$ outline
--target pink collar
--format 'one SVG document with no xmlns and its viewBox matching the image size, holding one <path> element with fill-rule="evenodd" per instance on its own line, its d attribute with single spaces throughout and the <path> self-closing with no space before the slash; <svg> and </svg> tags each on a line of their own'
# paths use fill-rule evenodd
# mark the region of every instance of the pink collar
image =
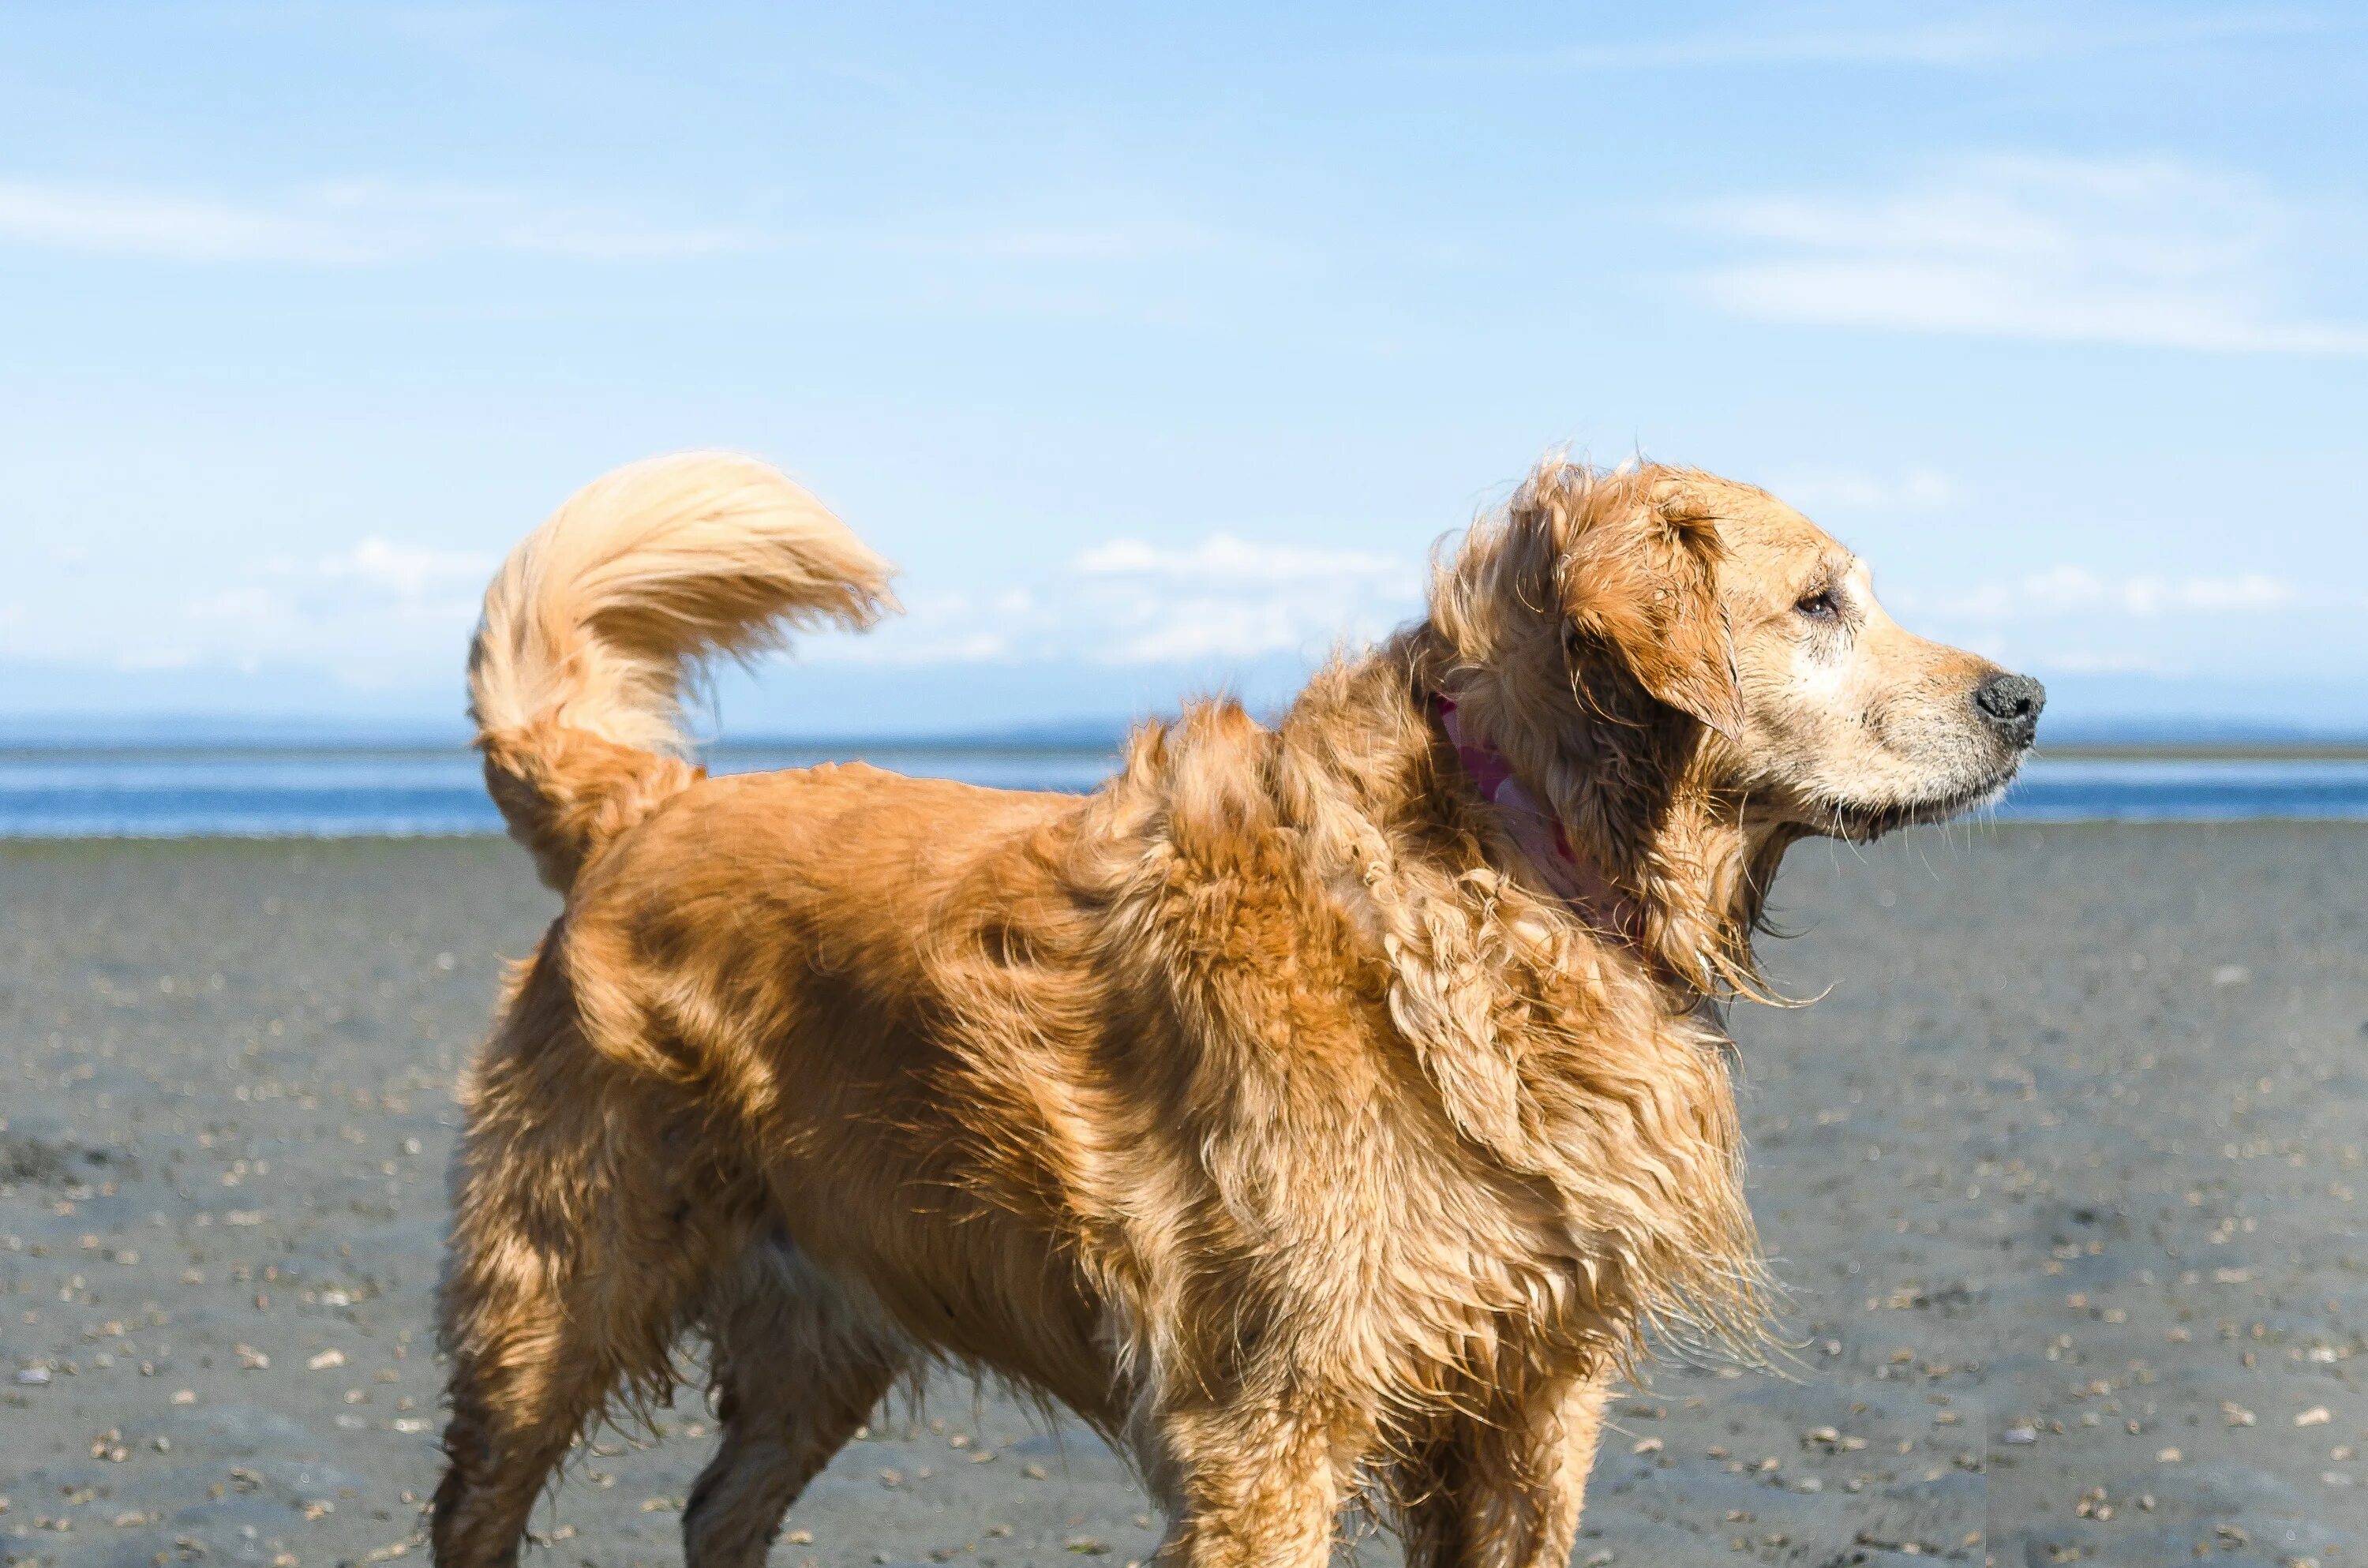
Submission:
<svg viewBox="0 0 2368 1568">
<path fill-rule="evenodd" d="M 1520 782 L 1508 758 L 1487 744 L 1466 740 L 1454 700 L 1440 695 L 1430 700 L 1434 718 L 1483 800 L 1497 807 L 1508 834 L 1522 850 L 1543 881 L 1587 924 L 1604 936 L 1643 951 L 1645 936 L 1642 911 L 1635 900 L 1614 887 L 1600 869 L 1575 851 L 1557 814 Z"/>
</svg>

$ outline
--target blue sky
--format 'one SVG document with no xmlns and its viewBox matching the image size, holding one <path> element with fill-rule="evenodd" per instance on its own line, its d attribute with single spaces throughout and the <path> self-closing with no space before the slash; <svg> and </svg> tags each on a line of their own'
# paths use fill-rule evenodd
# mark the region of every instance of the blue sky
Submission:
<svg viewBox="0 0 2368 1568">
<path fill-rule="evenodd" d="M 1901 619 L 2041 674 L 2072 718 L 2209 711 L 2368 724 L 2368 501 L 2358 473 L 2368 392 L 2368 26 L 2351 7 L 1917 6 L 1415 8 L 1190 6 L 1158 17 L 1102 8 L 350 6 L 9 6 L 0 25 L 0 713 L 318 713 L 395 724 L 451 716 L 475 595 L 498 555 L 574 487 L 618 460 L 696 444 L 755 450 L 800 474 L 903 567 L 907 618 L 869 640 L 814 639 L 791 666 L 727 683 L 723 720 L 736 731 L 929 729 L 1128 714 L 1223 683 L 1271 701 L 1336 638 L 1372 635 L 1416 609 L 1424 552 L 1551 449 L 1684 460 L 1770 485 L 1860 550 Z"/>
</svg>

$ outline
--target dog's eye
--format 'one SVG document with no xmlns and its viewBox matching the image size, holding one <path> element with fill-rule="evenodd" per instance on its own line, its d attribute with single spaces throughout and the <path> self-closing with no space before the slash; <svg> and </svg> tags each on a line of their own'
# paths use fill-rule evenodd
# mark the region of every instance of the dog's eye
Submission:
<svg viewBox="0 0 2368 1568">
<path fill-rule="evenodd" d="M 1830 588 L 1821 590 L 1799 600 L 1794 607 L 1796 613 L 1814 620 L 1831 620 L 1839 619 L 1840 608 Z"/>
</svg>

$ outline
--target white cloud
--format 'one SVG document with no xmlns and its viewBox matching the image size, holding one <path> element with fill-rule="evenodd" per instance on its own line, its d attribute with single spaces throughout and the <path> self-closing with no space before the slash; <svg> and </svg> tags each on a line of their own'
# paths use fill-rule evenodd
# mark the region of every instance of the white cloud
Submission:
<svg viewBox="0 0 2368 1568">
<path fill-rule="evenodd" d="M 935 237 L 920 244 L 919 249 L 948 249 L 973 259 L 1065 263 L 1121 262 L 1192 255 L 1240 247 L 1244 237 L 1189 224 L 1159 222 L 994 228 L 983 232 Z"/>
<path fill-rule="evenodd" d="M 864 637 L 824 634 L 797 641 L 801 660 L 915 668 L 1039 665 L 1238 665 L 1270 657 L 1318 657 L 1337 642 L 1374 641 L 1419 610 L 1425 573 L 1419 561 L 1369 550 L 1320 548 L 1220 533 L 1177 546 L 1121 539 L 1083 551 L 1032 580 L 973 585 L 912 580 L 899 585 L 905 610 Z M 158 668 L 310 664 L 357 686 L 415 680 L 428 672 L 457 672 L 495 559 L 490 554 L 411 543 L 373 534 L 328 553 L 261 559 L 211 581 L 191 584 L 160 613 L 101 625 L 65 617 L 0 614 L 0 653 L 37 660 Z"/>
<path fill-rule="evenodd" d="M 405 598 L 459 584 L 481 589 L 497 562 L 483 552 L 441 551 L 402 546 L 372 535 L 344 554 L 320 561 L 313 570 L 326 581 L 365 584 Z"/>
<path fill-rule="evenodd" d="M 23 246 L 92 255 L 128 256 L 199 262 L 261 260 L 349 264 L 371 259 L 351 238 L 319 222 L 246 209 L 210 199 L 17 181 L 0 183 L 0 238 Z"/>
<path fill-rule="evenodd" d="M 2293 583 L 2260 573 L 2175 578 L 2148 574 L 2112 578 L 2082 566 L 2066 564 L 2033 573 L 2013 581 L 1985 584 L 1965 591 L 1938 596 L 1906 593 L 1896 596 L 1902 608 L 1992 621 L 2106 613 L 2147 619 L 2175 613 L 2213 615 L 2264 612 L 2299 604 L 2306 597 Z"/>
<path fill-rule="evenodd" d="M 1258 542 L 1223 532 L 1178 549 L 1121 539 L 1083 551 L 1042 583 L 993 594 L 915 589 L 905 594 L 908 613 L 863 639 L 819 641 L 808 646 L 813 656 L 825 660 L 894 664 L 988 663 L 1038 660 L 1117 665 L 1246 661 L 1271 655 L 1316 654 L 1337 640 L 1375 640 L 1419 608 L 1423 574 L 1417 563 L 1381 552 Z"/>
<path fill-rule="evenodd" d="M 112 668 L 124 673 L 163 672 L 190 668 L 199 662 L 197 654 L 185 648 L 126 650 L 112 660 Z"/>
<path fill-rule="evenodd" d="M 471 250 L 607 261 L 666 259 L 750 248 L 756 236 L 724 227 L 677 228 L 612 211 L 550 205 L 506 192 L 458 187 L 416 187 L 350 181 L 311 187 L 270 201 L 241 201 L 132 188 L 20 179 L 0 181 L 0 244 L 74 254 L 197 263 L 277 263 L 318 266 L 373 266 Z"/>
<path fill-rule="evenodd" d="M 795 229 L 778 226 L 668 222 L 613 207 L 562 203 L 525 193 L 475 187 L 348 179 L 240 199 L 52 180 L 0 178 L 0 246 L 197 265 L 262 264 L 345 267 L 390 266 L 453 255 L 509 255 L 598 262 L 662 261 L 817 249 L 895 261 L 1034 272 L 1130 266 L 1181 258 L 1227 257 L 1271 265 L 1289 260 L 1291 252 L 1247 233 L 1156 218 L 1059 212 L 1038 223 L 939 213 L 882 225 Z"/>
<path fill-rule="evenodd" d="M 2005 665 L 2044 676 L 2227 676 L 2236 671 L 2286 677 L 2307 669 L 2319 675 L 2357 663 L 2359 600 L 2352 585 L 2325 585 L 2293 572 L 2246 570 L 2221 574 L 2118 573 L 2065 562 L 2007 578 L 1938 591 L 1888 590 L 1883 596 L 1910 630 L 1982 653 Z"/>
<path fill-rule="evenodd" d="M 2191 17 L 2171 17 L 2092 6 L 2067 14 L 2022 6 L 1918 6 L 1904 18 L 1896 7 L 1825 7 L 1824 16 L 1789 24 L 1754 24 L 1749 16 L 1713 31 L 1474 55 L 1452 55 L 1432 62 L 1518 71 L 1607 71 L 1662 67 L 1913 66 L 1951 69 L 1975 69 L 2186 45 L 2223 43 L 2248 37 L 2271 37 L 2317 30 L 2311 19 L 2258 7 Z"/>
<path fill-rule="evenodd" d="M 1927 468 L 1911 467 L 1889 473 L 1856 469 L 1816 469 L 1780 473 L 1768 483 L 1770 491 L 1786 503 L 1806 512 L 1895 512 L 1932 510 L 1949 506 L 1963 498 L 1961 487 L 1949 476 Z"/>
<path fill-rule="evenodd" d="M 1018 653 L 1015 639 L 1037 619 L 1031 597 L 1020 590 L 985 595 L 901 582 L 897 590 L 903 611 L 866 634 L 853 637 L 823 634 L 798 641 L 798 655 L 825 663 L 907 666 L 986 664 L 1011 661 Z"/>
<path fill-rule="evenodd" d="M 495 559 L 477 552 L 416 547 L 372 535 L 335 554 L 309 559 L 276 558 L 251 564 L 237 579 L 196 592 L 165 614 L 87 629 L 53 625 L 45 638 L 11 638 L 9 651 L 40 659 L 102 659 L 124 669 L 178 668 L 208 665 L 250 667 L 269 660 L 308 663 L 331 669 L 359 684 L 415 676 L 423 669 L 457 669 Z"/>
<path fill-rule="evenodd" d="M 1278 583 L 1402 579 L 1408 568 L 1398 559 L 1376 552 L 1255 543 L 1221 531 L 1190 549 L 1167 551 L 1135 540 L 1119 540 L 1080 553 L 1072 566 L 1081 575 L 1108 578 L 1132 577 L 1201 583 Z"/>
<path fill-rule="evenodd" d="M 1131 540 L 1117 540 L 1078 556 L 1071 569 L 1089 588 L 1081 602 L 1102 628 L 1102 662 L 1132 664 L 1238 659 L 1317 651 L 1336 640 L 1369 641 L 1378 637 L 1418 603 L 1421 576 L 1413 564 L 1379 552 L 1251 542 L 1221 532 L 1186 550 L 1162 551 Z"/>
<path fill-rule="evenodd" d="M 279 605 L 268 590 L 259 585 L 250 585 L 202 596 L 188 604 L 186 612 L 196 620 L 253 623 L 277 617 L 280 612 Z"/>
<path fill-rule="evenodd" d="M 2163 676 L 2180 673 L 2179 666 L 2161 657 L 2119 651 L 2102 652 L 2075 648 L 2042 653 L 2039 660 L 2050 672 L 2070 675 L 2125 675 Z"/>
<path fill-rule="evenodd" d="M 2164 159 L 2121 161 L 1990 156 L 1957 163 L 1918 187 L 1876 196 L 1775 196 L 1713 203 L 1694 216 L 1749 252 L 1744 259 L 1698 275 L 1693 283 L 1709 300 L 1738 314 L 1770 321 L 1978 335 L 2146 345 L 2213 351 L 2341 355 L 2368 353 L 2368 324 L 2315 316 L 2295 302 L 2309 265 L 2358 242 L 2357 227 L 2282 199 L 2249 180 Z"/>
<path fill-rule="evenodd" d="M 2247 574 L 2228 578 L 2188 578 L 2175 583 L 2157 578 L 2135 578 L 2123 585 L 2123 600 L 2134 614 L 2156 614 L 2167 609 L 2187 609 L 2209 612 L 2266 610 L 2288 605 L 2300 597 L 2293 585 L 2260 574 Z"/>
</svg>

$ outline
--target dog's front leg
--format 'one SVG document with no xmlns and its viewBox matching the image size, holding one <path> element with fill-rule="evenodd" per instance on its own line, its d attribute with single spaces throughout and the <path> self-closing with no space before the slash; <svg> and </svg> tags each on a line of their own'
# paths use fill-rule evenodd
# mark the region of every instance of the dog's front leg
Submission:
<svg viewBox="0 0 2368 1568">
<path fill-rule="evenodd" d="M 1161 1466 L 1175 1475 L 1181 1514 L 1162 1553 L 1167 1561 L 1196 1568 L 1322 1568 L 1329 1560 L 1340 1511 L 1372 1446 L 1375 1426 L 1370 1409 L 1349 1400 L 1315 1397 L 1281 1405 L 1263 1403 L 1209 1405 L 1169 1413 L 1159 1426 L 1167 1451 Z"/>
<path fill-rule="evenodd" d="M 1596 1454 L 1610 1379 L 1580 1376 L 1547 1381 L 1520 1399 L 1492 1404 L 1485 1420 L 1458 1415 L 1449 1433 L 1414 1456 L 1414 1471 L 1398 1483 L 1408 1502 L 1405 1533 L 1409 1568 L 1565 1568 L 1576 1540 L 1587 1482 Z"/>
</svg>

